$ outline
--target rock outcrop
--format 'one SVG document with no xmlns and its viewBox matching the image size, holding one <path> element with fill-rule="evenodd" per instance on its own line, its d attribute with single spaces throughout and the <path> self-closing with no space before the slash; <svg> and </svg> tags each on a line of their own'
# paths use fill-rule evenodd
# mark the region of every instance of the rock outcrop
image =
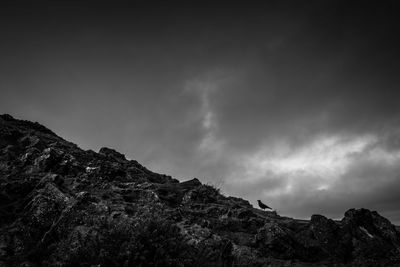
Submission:
<svg viewBox="0 0 400 267">
<path fill-rule="evenodd" d="M 0 266 L 400 266 L 400 234 L 392 224 L 376 212 L 364 209 L 348 210 L 341 221 L 334 221 L 321 215 L 313 215 L 310 221 L 297 220 L 280 216 L 273 212 L 255 209 L 246 200 L 222 195 L 215 187 L 202 183 L 196 178 L 181 183 L 169 176 L 152 172 L 135 161 L 126 159 L 124 155 L 110 148 L 103 148 L 97 153 L 90 150 L 86 151 L 58 136 L 53 132 L 40 124 L 15 119 L 9 115 L 0 115 Z"/>
</svg>

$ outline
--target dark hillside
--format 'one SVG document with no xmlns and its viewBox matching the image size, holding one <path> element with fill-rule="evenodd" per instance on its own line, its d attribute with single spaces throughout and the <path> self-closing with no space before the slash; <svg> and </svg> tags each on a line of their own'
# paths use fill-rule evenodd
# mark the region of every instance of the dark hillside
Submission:
<svg viewBox="0 0 400 267">
<path fill-rule="evenodd" d="M 320 215 L 313 215 L 310 221 L 297 220 L 280 216 L 274 212 L 255 209 L 246 200 L 222 195 L 217 188 L 202 183 L 196 178 L 181 183 L 169 176 L 152 172 L 134 160 L 127 160 L 124 155 L 110 148 L 102 148 L 99 152 L 85 151 L 58 136 L 41 124 L 15 119 L 9 115 L 0 115 L 0 266 L 289 266 L 400 266 L 400 234 L 390 222 L 376 212 L 363 209 L 346 211 L 342 220 L 337 222 Z"/>
</svg>

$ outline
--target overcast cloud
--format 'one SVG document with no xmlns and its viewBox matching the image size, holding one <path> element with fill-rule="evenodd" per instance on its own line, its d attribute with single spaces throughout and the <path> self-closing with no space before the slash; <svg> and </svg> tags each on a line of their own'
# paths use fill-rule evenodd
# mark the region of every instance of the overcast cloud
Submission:
<svg viewBox="0 0 400 267">
<path fill-rule="evenodd" d="M 247 198 L 254 204 L 257 199 L 261 199 L 284 215 L 308 218 L 316 212 L 340 219 L 347 209 L 363 207 L 376 210 L 400 225 L 400 110 L 399 4 L 395 1 L 308 1 L 304 3 L 285 1 L 271 2 L 266 6 L 214 5 L 185 6 L 180 4 L 166 4 L 162 6 L 108 7 L 94 7 L 83 4 L 79 6 L 22 7 L 16 4 L 2 8 L 0 22 L 0 113 L 9 113 L 15 117 L 37 121 L 84 148 L 96 150 L 103 146 L 113 147 L 157 172 L 169 174 L 181 180 L 197 177 L 203 181 L 219 186 L 225 194 Z"/>
</svg>

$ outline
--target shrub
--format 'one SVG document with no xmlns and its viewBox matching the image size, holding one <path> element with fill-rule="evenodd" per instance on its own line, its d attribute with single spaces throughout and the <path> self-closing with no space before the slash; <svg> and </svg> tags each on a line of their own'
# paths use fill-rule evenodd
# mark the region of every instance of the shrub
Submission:
<svg viewBox="0 0 400 267">
<path fill-rule="evenodd" d="M 188 242 L 189 237 L 182 235 L 178 226 L 158 213 L 142 213 L 140 217 L 132 218 L 118 218 L 114 219 L 110 217 L 102 218 L 95 216 L 84 225 L 75 227 L 69 235 L 58 243 L 58 248 L 51 256 L 40 265 L 53 266 L 90 266 L 94 265 L 107 266 L 175 266 L 179 267 L 190 266 L 230 266 L 232 245 L 228 242 L 208 239 L 196 244 Z"/>
<path fill-rule="evenodd" d="M 186 242 L 185 238 L 181 235 L 177 226 L 166 220 L 153 219 L 145 224 L 143 228 L 139 229 L 130 247 L 131 254 L 128 261 L 128 266 L 186 266 L 189 264 L 191 257 L 190 258 L 191 247 Z"/>
<path fill-rule="evenodd" d="M 220 196 L 219 189 L 211 185 L 202 185 L 192 190 L 187 196 L 185 202 L 189 202 L 187 201 L 190 200 L 194 202 L 207 203 L 211 203 L 216 202 L 219 196 Z"/>
</svg>

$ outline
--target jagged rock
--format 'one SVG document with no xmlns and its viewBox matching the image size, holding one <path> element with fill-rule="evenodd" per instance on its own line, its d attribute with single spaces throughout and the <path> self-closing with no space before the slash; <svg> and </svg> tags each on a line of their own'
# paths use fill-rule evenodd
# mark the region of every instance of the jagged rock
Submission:
<svg viewBox="0 0 400 267">
<path fill-rule="evenodd" d="M 343 227 L 348 240 L 351 235 L 352 251 L 352 258 L 359 260 L 370 260 L 374 262 L 384 259 L 389 259 L 396 260 L 400 259 L 400 234 L 392 224 L 385 218 L 381 216 L 376 212 L 365 209 L 351 209 L 345 212 L 345 216 L 342 221 Z"/>
<path fill-rule="evenodd" d="M 256 217 L 258 216 L 254 213 L 252 209 L 242 209 L 244 210 L 240 210 L 237 215 L 237 218 L 242 219 L 247 218 L 247 219 L 249 218 Z"/>
<path fill-rule="evenodd" d="M 336 222 L 321 215 L 313 215 L 310 222 L 309 229 L 311 233 L 313 238 L 317 241 L 317 246 L 322 250 L 325 255 L 329 255 L 333 259 L 338 259 L 342 262 L 347 262 L 349 259 L 349 244 L 345 240 L 341 240 L 341 231 L 339 226 Z"/>
<path fill-rule="evenodd" d="M 11 115 L 7 114 L 2 114 L 4 115 L 0 115 L 0 118 L 6 121 L 13 121 L 14 119 Z"/>
<path fill-rule="evenodd" d="M 181 204 L 183 196 L 184 193 L 180 189 L 175 183 L 172 184 L 170 183 L 166 184 L 163 184 L 158 187 L 156 192 L 157 192 L 158 197 L 163 201 L 164 201 L 169 205 L 175 207 Z"/>
<path fill-rule="evenodd" d="M 119 161 L 119 160 L 124 161 L 126 160 L 125 155 L 122 154 L 113 149 L 107 148 L 108 147 L 103 147 L 99 150 L 99 154 L 112 158 Z"/>
<path fill-rule="evenodd" d="M 57 149 L 49 148 L 45 148 L 39 157 L 35 159 L 34 165 L 37 169 L 39 171 L 41 170 L 45 172 L 51 171 L 53 169 L 57 168 L 57 164 L 61 162 L 63 155 L 64 152 Z"/>
<path fill-rule="evenodd" d="M 212 186 L 208 185 L 199 185 L 191 190 L 187 193 L 185 195 L 182 202 L 185 204 L 186 203 L 192 202 L 207 203 L 212 203 L 216 202 L 219 197 L 220 199 L 220 196 L 219 191 Z"/>
<path fill-rule="evenodd" d="M 0 266 L 256 266 L 398 266 L 400 262 L 400 234 L 391 223 L 377 213 L 364 209 L 347 211 L 342 221 L 334 221 L 319 215 L 313 215 L 310 222 L 281 217 L 275 212 L 268 212 L 253 208 L 249 202 L 240 198 L 223 196 L 217 188 L 200 182 L 197 178 L 183 182 L 166 175 L 154 173 L 133 160 L 127 160 L 124 155 L 110 148 L 103 148 L 97 153 L 91 150 L 85 151 L 58 136 L 50 130 L 40 124 L 16 119 L 9 115 L 0 115 Z"/>
<path fill-rule="evenodd" d="M 252 206 L 249 202 L 249 201 L 239 198 L 230 196 L 226 198 L 228 199 L 226 200 L 228 200 L 232 203 L 237 207 L 243 207 L 252 208 Z"/>
<path fill-rule="evenodd" d="M 299 254 L 300 244 L 295 240 L 294 235 L 290 230 L 281 226 L 275 222 L 268 222 L 261 228 L 259 230 L 255 237 L 255 241 L 262 255 L 266 256 L 270 255 L 277 258 L 281 259 L 285 259 L 298 258 Z"/>
<path fill-rule="evenodd" d="M 182 182 L 179 184 L 181 188 L 186 189 L 193 189 L 201 185 L 202 185 L 200 181 L 196 178 L 193 178 L 193 179 L 186 181 Z"/>
<path fill-rule="evenodd" d="M 64 194 L 55 186 L 51 183 L 47 183 L 42 189 L 38 190 L 38 193 L 27 206 L 29 209 L 25 215 L 25 220 L 28 225 L 32 225 L 33 228 L 40 230 L 44 230 L 49 228 L 53 222 L 55 222 L 59 215 L 62 211 L 68 204 L 69 198 Z"/>
<path fill-rule="evenodd" d="M 375 237 L 381 237 L 390 242 L 394 244 L 399 245 L 399 233 L 396 229 L 394 225 L 391 224 L 389 220 L 381 216 L 375 211 L 370 211 L 366 209 L 351 209 L 345 212 L 345 216 L 342 221 L 345 227 L 348 227 L 351 232 L 356 233 L 362 227 L 366 230 L 362 230 L 367 236 L 374 235 L 375 233 Z M 367 230 L 371 234 L 368 235 Z"/>
</svg>

